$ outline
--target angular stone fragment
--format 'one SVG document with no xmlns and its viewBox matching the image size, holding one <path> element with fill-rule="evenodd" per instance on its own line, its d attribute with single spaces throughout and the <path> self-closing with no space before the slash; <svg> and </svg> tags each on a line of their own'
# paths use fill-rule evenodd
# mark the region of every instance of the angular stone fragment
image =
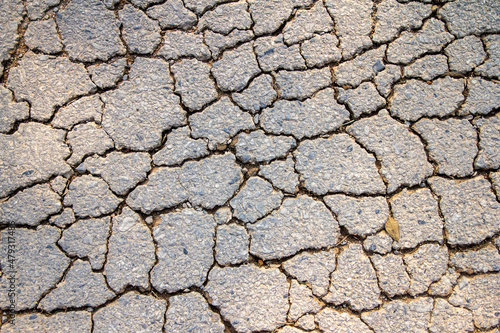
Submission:
<svg viewBox="0 0 500 333">
<path fill-rule="evenodd" d="M 375 29 L 372 38 L 374 42 L 379 43 L 387 42 L 393 39 L 398 35 L 400 31 L 421 28 L 423 19 L 427 17 L 433 12 L 430 4 L 423 4 L 419 2 L 409 2 L 405 4 L 399 2 L 395 0 L 385 0 L 378 4 L 375 19 Z"/>
<path fill-rule="evenodd" d="M 167 140 L 163 148 L 155 154 L 153 156 L 154 165 L 165 165 L 169 166 L 179 164 L 188 159 L 193 159 L 205 156 L 209 154 L 206 141 L 201 139 L 192 139 L 190 136 L 190 128 L 186 126 L 175 129 L 167 136 Z"/>
<path fill-rule="evenodd" d="M 239 107 L 233 104 L 228 97 L 224 96 L 220 100 L 203 110 L 203 112 L 192 114 L 189 119 L 191 130 L 191 134 L 193 138 L 205 138 L 209 139 L 209 149 L 214 150 L 217 144 L 225 143 L 229 139 L 242 130 L 254 129 L 255 125 L 250 114 L 242 111 Z"/>
<path fill-rule="evenodd" d="M 62 212 L 61 214 L 57 215 L 51 217 L 49 221 L 50 224 L 55 225 L 61 228 L 63 228 L 75 222 L 75 218 L 73 210 L 70 208 L 65 208 Z"/>
<path fill-rule="evenodd" d="M 432 309 L 433 309 L 433 299 L 429 297 L 419 298 L 407 302 L 400 300 L 395 300 L 384 304 L 380 310 L 369 312 L 361 313 L 361 319 L 373 329 L 377 333 L 398 333 L 402 332 L 413 333 L 426 332 L 428 328 Z"/>
<path fill-rule="evenodd" d="M 101 60 L 106 61 L 116 55 L 121 55 L 125 54 L 126 50 L 120 38 L 119 23 L 113 12 L 108 10 L 101 1 L 95 0 L 74 0 L 66 7 L 60 10 L 56 16 L 57 23 L 60 30 L 65 48 L 69 55 L 70 59 L 86 62 L 91 62 L 97 60 Z"/>
<path fill-rule="evenodd" d="M 121 296 L 117 301 L 98 310 L 94 313 L 93 318 L 94 325 L 93 332 L 98 333 L 104 333 L 113 331 L 126 332 L 124 331 L 152 333 L 161 331 L 164 320 L 164 316 L 166 308 L 166 301 L 162 299 L 157 299 L 152 296 L 142 295 L 132 291 Z"/>
<path fill-rule="evenodd" d="M 392 85 L 401 78 L 401 69 L 397 65 L 386 65 L 386 69 L 380 72 L 375 76 L 374 80 L 378 90 L 381 95 L 385 97 L 388 97 L 392 90 Z"/>
<path fill-rule="evenodd" d="M 460 276 L 460 274 L 456 272 L 453 268 L 449 268 L 445 274 L 440 280 L 432 284 L 431 285 L 427 293 L 432 296 L 447 296 L 452 293 L 452 289 L 456 284 L 457 281 Z"/>
<path fill-rule="evenodd" d="M 89 175 L 85 175 L 76 178 L 69 184 L 69 190 L 64 198 L 64 206 L 72 206 L 75 213 L 79 218 L 90 217 L 98 217 L 113 212 L 121 202 L 122 200 L 116 197 L 109 189 L 107 184 L 102 179 Z"/>
<path fill-rule="evenodd" d="M 372 20 L 371 16 L 374 5 L 372 0 L 362 0 L 358 1 L 342 0 L 337 1 L 333 0 L 326 0 L 326 6 L 330 14 L 335 21 L 336 33 L 339 38 L 344 60 L 347 59 L 367 48 L 373 45 L 370 36 L 372 29 Z"/>
<path fill-rule="evenodd" d="M 137 186 L 127 197 L 126 202 L 129 207 L 135 210 L 139 210 L 146 214 L 150 214 L 151 212 L 161 210 L 172 207 L 184 202 L 188 199 L 188 194 L 184 188 L 181 185 L 179 180 L 181 172 L 180 168 L 159 168 L 150 174 L 146 184 Z"/>
<path fill-rule="evenodd" d="M 380 172 L 384 176 L 388 183 L 388 193 L 392 192 L 402 185 L 406 185 L 410 186 L 418 184 L 433 173 L 433 169 L 431 165 L 427 160 L 423 145 L 417 136 L 409 131 L 408 127 L 391 118 L 386 110 L 382 110 L 375 116 L 360 120 L 347 128 L 348 133 L 356 137 L 361 143 L 365 147 L 370 151 L 374 152 L 382 165 Z"/>
<path fill-rule="evenodd" d="M 44 53 L 50 54 L 54 54 L 62 51 L 63 47 L 62 43 L 57 33 L 56 26 L 54 19 L 48 19 L 50 20 L 38 21 L 31 21 L 24 35 L 24 39 L 26 44 L 29 48 L 34 50 L 38 50 Z"/>
<path fill-rule="evenodd" d="M 441 54 L 437 55 L 428 55 L 416 60 L 413 64 L 404 67 L 404 77 L 417 77 L 427 81 L 432 80 L 448 71 L 448 58 Z"/>
<path fill-rule="evenodd" d="M 307 313 L 314 313 L 318 312 L 321 308 L 321 304 L 314 298 L 311 290 L 306 285 L 300 284 L 295 280 L 292 280 L 290 290 L 290 309 L 288 312 L 288 320 L 294 322 L 300 318 L 303 315 Z"/>
<path fill-rule="evenodd" d="M 474 331 L 474 327 L 472 313 L 466 309 L 455 307 L 443 299 L 436 299 L 434 308 L 432 313 L 429 331 L 433 333 L 441 333 L 470 332 Z"/>
<path fill-rule="evenodd" d="M 158 21 L 162 29 L 172 29 L 170 28 L 187 30 L 192 28 L 197 22 L 197 16 L 192 12 L 184 7 L 184 4 L 182 0 L 168 0 L 162 4 L 153 6 L 147 9 L 147 15 L 154 19 Z"/>
<path fill-rule="evenodd" d="M 128 286 L 137 287 L 144 289 L 149 289 L 149 273 L 156 261 L 155 250 L 155 246 L 149 229 L 141 220 L 139 216 L 129 208 L 125 207 L 120 215 L 113 217 L 113 222 L 112 233 L 108 243 L 107 261 L 105 266 L 106 278 L 109 285 L 115 292 L 120 293 Z"/>
<path fill-rule="evenodd" d="M 392 251 L 392 247 L 393 241 L 392 237 L 387 234 L 384 230 L 383 230 L 378 233 L 367 237 L 363 243 L 363 247 L 365 251 L 373 252 L 384 255 Z"/>
<path fill-rule="evenodd" d="M 3 111 L 0 115 L 0 133 L 6 133 L 11 130 L 16 122 L 24 120 L 28 118 L 30 112 L 28 103 L 24 102 L 17 103 L 13 100 L 13 96 L 11 91 L 7 89 L 3 86 L 0 86 L 0 109 Z"/>
<path fill-rule="evenodd" d="M 483 62 L 487 55 L 483 48 L 483 45 L 480 39 L 475 36 L 467 36 L 463 38 L 456 40 L 446 47 L 445 53 L 448 57 L 448 61 L 450 66 L 450 70 L 460 73 L 465 73 L 470 71 Z"/>
<path fill-rule="evenodd" d="M 473 122 L 479 129 L 479 153 L 475 163 L 475 168 L 488 169 L 498 169 L 500 166 L 500 143 L 499 139 L 500 135 L 500 113 L 490 118 L 479 118 Z"/>
<path fill-rule="evenodd" d="M 447 235 L 447 242 L 452 245 L 469 245 L 478 243 L 500 231 L 500 205 L 497 200 L 491 189 L 491 184 L 482 176 L 477 177 L 459 182 L 439 177 L 432 177 L 428 181 L 434 193 L 440 197 L 440 208 L 445 220 L 445 228 Z"/>
<path fill-rule="evenodd" d="M 405 83 L 396 85 L 394 89 L 394 94 L 391 105 L 391 114 L 404 120 L 414 121 L 424 116 L 436 116 L 443 117 L 454 113 L 458 106 L 463 102 L 464 98 L 463 92 L 464 88 L 464 81 L 461 79 L 453 79 L 449 77 L 435 79 L 431 84 L 426 83 L 419 80 L 409 80 Z"/>
<path fill-rule="evenodd" d="M 142 11 L 133 7 L 132 5 L 126 5 L 117 13 L 122 24 L 122 36 L 131 53 L 148 54 L 152 53 L 161 41 L 160 30 L 159 23 L 151 19 Z"/>
<path fill-rule="evenodd" d="M 401 256 L 397 256 L 393 254 L 389 254 L 385 256 L 381 256 L 376 254 L 371 257 L 371 260 L 377 273 L 377 275 L 381 289 L 391 298 L 397 295 L 405 295 L 410 286 L 410 279 L 407 273 Z"/>
<path fill-rule="evenodd" d="M 86 123 L 77 125 L 67 134 L 66 141 L 72 150 L 72 154 L 67 161 L 70 165 L 75 165 L 79 163 L 87 156 L 91 154 L 102 154 L 114 147 L 114 143 L 102 128 L 98 127 L 95 123 Z"/>
<path fill-rule="evenodd" d="M 19 192 L 8 200 L 0 203 L 0 223 L 11 224 L 37 226 L 42 221 L 46 219 L 51 215 L 59 212 L 62 206 L 59 195 L 53 192 L 48 184 L 39 184 Z"/>
<path fill-rule="evenodd" d="M 303 252 L 291 258 L 283 263 L 283 268 L 287 273 L 301 282 L 310 284 L 314 295 L 321 297 L 326 294 L 330 283 L 330 274 L 335 270 L 336 264 L 336 253 L 332 250 L 327 251 L 312 252 Z"/>
<path fill-rule="evenodd" d="M 280 208 L 266 217 L 254 224 L 248 224 L 247 227 L 252 238 L 250 252 L 254 255 L 266 260 L 283 258 L 294 254 L 303 249 L 316 249 L 335 245 L 340 235 L 338 223 L 323 203 L 315 200 L 305 195 L 302 195 L 297 198 L 288 198 L 284 200 Z"/>
<path fill-rule="evenodd" d="M 464 177 L 473 174 L 473 163 L 478 151 L 477 144 L 477 132 L 468 120 L 450 119 L 445 120 L 431 119 L 423 119 L 416 123 L 413 127 L 423 138 L 427 144 L 427 150 L 431 159 L 438 164 L 438 173 L 445 174 L 451 176 Z"/>
<path fill-rule="evenodd" d="M 195 59 L 187 59 L 176 63 L 171 66 L 172 71 L 176 80 L 175 87 L 176 92 L 181 95 L 183 104 L 189 108 L 195 110 L 199 110 L 209 103 L 213 101 L 217 98 L 218 94 L 213 81 L 210 77 L 210 66 L 207 64 Z"/>
<path fill-rule="evenodd" d="M 119 0 L 102 0 L 102 1 L 107 8 L 111 10 L 115 8 L 116 4 L 120 3 L 119 2 Z M 135 2 L 142 2 L 142 0 L 132 0 L 133 4 Z M 144 0 L 146 1 L 148 0 Z"/>
<path fill-rule="evenodd" d="M 215 253 L 215 258 L 218 264 L 223 266 L 228 264 L 235 265 L 247 261 L 249 257 L 248 251 L 250 239 L 246 229 L 242 226 L 234 224 L 228 225 L 221 225 L 217 227 L 217 233 Z"/>
<path fill-rule="evenodd" d="M 87 307 L 95 307 L 101 305 L 115 296 L 115 294 L 107 288 L 104 276 L 100 273 L 93 272 L 89 263 L 79 259 L 74 262 L 72 266 L 66 274 L 64 279 L 40 301 L 38 308 L 50 312 L 56 309 Z"/>
<path fill-rule="evenodd" d="M 500 35 L 490 35 L 484 37 L 484 43 L 486 47 L 487 53 L 489 57 L 482 65 L 476 68 L 475 72 L 487 77 L 500 77 Z"/>
<path fill-rule="evenodd" d="M 294 45 L 288 46 L 284 44 L 283 35 L 274 36 L 262 37 L 255 40 L 254 47 L 260 67 L 265 72 L 275 71 L 279 69 L 291 70 L 306 69 L 305 61 L 301 54 L 299 45 Z"/>
<path fill-rule="evenodd" d="M 249 3 L 250 4 L 249 8 L 254 24 L 253 29 L 256 35 L 258 36 L 266 34 L 272 34 L 282 26 L 284 22 L 288 20 L 292 14 L 294 7 L 301 7 L 310 5 L 315 1 L 311 0 L 250 0 Z"/>
<path fill-rule="evenodd" d="M 9 277 L 13 274 L 6 272 L 14 268 L 16 293 L 15 298 L 15 310 L 20 311 L 34 308 L 41 297 L 44 294 L 57 283 L 70 263 L 70 259 L 65 256 L 55 244 L 60 236 L 60 231 L 57 227 L 43 225 L 38 227 L 36 230 L 23 228 L 5 229 L 1 231 L 2 242 L 1 243 L 1 253 L 0 262 L 4 273 L 0 278 L 0 307 L 3 309 L 8 309 L 11 303 L 8 297 L 10 285 Z M 15 250 L 15 264 L 8 261 L 8 250 L 12 248 L 8 246 L 8 237 L 13 237 L 17 240 Z"/>
<path fill-rule="evenodd" d="M 466 100 L 459 111 L 459 115 L 472 114 L 487 114 L 491 111 L 500 107 L 500 100 L 498 97 L 500 94 L 500 83 L 492 81 L 485 80 L 479 77 L 480 78 L 473 77 L 467 81 L 468 95 Z"/>
<path fill-rule="evenodd" d="M 342 313 L 330 308 L 326 308 L 316 315 L 315 321 L 323 332 L 328 333 L 347 333 L 351 332 L 364 333 L 369 333 L 374 332 L 356 316 L 342 311 Z"/>
<path fill-rule="evenodd" d="M 481 276 L 467 277 L 464 276 L 459 279 L 458 283 L 448 301 L 453 305 L 467 308 L 473 312 L 474 322 L 475 326 L 482 329 L 487 329 L 492 328 L 498 324 L 500 317 L 500 300 L 498 296 L 500 292 L 500 273 Z"/>
<path fill-rule="evenodd" d="M 197 28 L 201 30 L 208 28 L 214 32 L 226 35 L 235 29 L 245 30 L 250 28 L 252 24 L 252 20 L 250 14 L 247 10 L 248 4 L 244 1 L 238 1 L 238 2 L 219 5 L 214 10 L 208 11 L 201 17 Z"/>
<path fill-rule="evenodd" d="M 162 56 L 167 60 L 175 60 L 184 57 L 194 57 L 199 60 L 208 60 L 211 56 L 210 50 L 208 48 L 203 42 L 203 35 L 201 34 L 188 33 L 183 31 L 173 30 L 167 30 L 164 36 L 163 44 L 158 53 L 158 54 Z"/>
<path fill-rule="evenodd" d="M 110 217 L 105 217 L 100 219 L 80 220 L 70 226 L 69 228 L 65 229 L 61 238 L 58 243 L 61 247 L 69 256 L 83 258 L 88 258 L 93 270 L 100 270 L 104 264 L 105 259 L 105 255 L 107 251 L 107 243 L 110 231 Z"/>
<path fill-rule="evenodd" d="M 355 89 L 347 89 L 339 88 L 339 93 L 337 98 L 339 102 L 344 103 L 348 105 L 353 114 L 356 118 L 363 114 L 370 113 L 385 106 L 385 99 L 380 96 L 374 84 L 370 82 L 364 82 Z"/>
<path fill-rule="evenodd" d="M 246 43 L 233 50 L 225 51 L 221 59 L 213 63 L 211 71 L 216 80 L 219 87 L 225 91 L 240 91 L 245 87 L 252 77 L 256 76 L 261 71 L 258 65 L 253 49 L 253 43 Z"/>
<path fill-rule="evenodd" d="M 445 273 L 448 267 L 448 250 L 446 246 L 440 246 L 436 244 L 423 244 L 414 252 L 404 256 L 404 261 L 407 267 L 407 270 L 411 278 L 411 282 L 409 292 L 413 296 L 426 292 L 432 282 L 438 281 Z"/>
<path fill-rule="evenodd" d="M 228 223 L 232 218 L 232 213 L 231 209 L 227 206 L 222 207 L 218 208 L 214 215 L 214 218 L 217 224 L 220 225 Z"/>
<path fill-rule="evenodd" d="M 434 199 L 430 190 L 426 188 L 410 191 L 406 189 L 392 197 L 389 201 L 394 219 L 398 222 L 400 233 L 400 238 L 397 244 L 402 249 L 413 248 L 426 241 L 437 241 L 441 243 L 443 239 L 442 231 L 443 227 L 443 222 L 439 215 L 438 202 Z"/>
<path fill-rule="evenodd" d="M 223 333 L 226 330 L 219 315 L 210 310 L 205 298 L 198 293 L 194 292 L 190 292 L 169 298 L 169 305 L 168 310 L 166 313 L 166 319 L 164 328 L 166 332 L 176 333 L 191 332 Z"/>
<path fill-rule="evenodd" d="M 287 23 L 283 30 L 284 40 L 287 45 L 293 44 L 312 38 L 315 33 L 326 33 L 333 30 L 333 24 L 332 20 L 324 6 L 322 1 L 318 1 L 311 9 L 299 9 L 292 20 Z"/>
<path fill-rule="evenodd" d="M 70 174 L 71 170 L 70 166 L 63 160 L 69 156 L 70 152 L 67 146 L 64 142 L 64 131 L 54 129 L 46 125 L 34 122 L 20 124 L 18 129 L 13 135 L 8 135 L 0 134 L 0 197 L 4 197 L 19 188 L 24 187 L 47 180 L 53 176 Z"/>
<path fill-rule="evenodd" d="M 254 113 L 272 104 L 272 103 L 276 98 L 277 94 L 272 85 L 273 83 L 272 76 L 265 74 L 259 76 L 252 80 L 248 87 L 240 93 L 233 93 L 232 98 L 236 104 L 237 104 L 243 109 L 252 113 Z"/>
<path fill-rule="evenodd" d="M 334 68 L 334 75 L 336 84 L 340 86 L 345 85 L 349 85 L 354 88 L 358 86 L 361 82 L 370 80 L 378 73 L 385 69 L 383 62 L 387 46 L 383 45 L 376 49 L 370 50 L 358 56 L 351 60 L 343 62 Z"/>
<path fill-rule="evenodd" d="M 259 177 L 250 177 L 240 192 L 229 202 L 234 211 L 233 215 L 244 222 L 248 222 L 253 223 L 276 208 L 280 206 L 283 197 L 282 193 L 273 189 L 271 184 Z"/>
<path fill-rule="evenodd" d="M 268 180 L 276 187 L 288 193 L 294 194 L 298 190 L 297 187 L 299 184 L 299 175 L 295 171 L 295 165 L 292 156 L 288 156 L 286 161 L 274 161 L 268 165 L 264 165 L 260 166 L 259 174 Z"/>
<path fill-rule="evenodd" d="M 46 12 L 52 7 L 56 6 L 60 4 L 60 0 L 31 0 L 26 3 L 26 7 L 28 15 L 30 19 L 31 20 L 35 20 L 43 18 Z"/>
<path fill-rule="evenodd" d="M 31 314 L 17 315 L 15 318 L 14 324 L 6 323 L 2 326 L 2 332 L 7 333 L 36 332 L 49 332 L 72 333 L 90 333 L 92 325 L 91 313 L 84 311 L 69 311 L 54 314 L 53 316 L 47 317 L 41 314 Z"/>
<path fill-rule="evenodd" d="M 77 171 L 89 171 L 92 175 L 101 176 L 107 183 L 112 191 L 119 195 L 126 195 L 130 189 L 134 188 L 138 183 L 146 179 L 147 175 L 151 168 L 150 164 L 151 160 L 147 153 L 124 153 L 113 151 L 105 157 L 90 156 L 77 168 Z"/>
<path fill-rule="evenodd" d="M 325 301 L 337 305 L 347 303 L 350 308 L 356 311 L 368 310 L 376 307 L 382 303 L 380 296 L 380 290 L 378 286 L 376 274 L 371 264 L 369 259 L 363 252 L 361 244 L 351 244 L 338 257 L 337 269 L 331 274 L 331 283 L 328 294 L 324 298 Z"/>
<path fill-rule="evenodd" d="M 185 113 L 179 105 L 179 98 L 173 92 L 173 84 L 168 65 L 165 61 L 159 59 L 141 58 L 136 58 L 130 70 L 130 79 L 122 84 L 118 89 L 107 92 L 103 95 L 105 104 L 102 123 L 104 129 L 114 141 L 117 149 L 124 148 L 142 151 L 148 150 L 160 145 L 162 138 L 162 132 L 171 128 L 185 123 Z"/>
<path fill-rule="evenodd" d="M 459 38 L 469 35 L 474 34 L 478 35 L 484 33 L 496 33 L 500 32 L 500 22 L 498 19 L 499 10 L 498 3 L 494 0 L 487 0 L 479 2 L 471 0 L 460 0 L 446 4 L 439 10 L 439 14 L 448 25 L 449 30 L 456 36 Z"/>
<path fill-rule="evenodd" d="M 105 63 L 89 66 L 87 69 L 90 75 L 92 81 L 99 87 L 103 89 L 112 87 L 116 86 L 117 82 L 122 78 L 127 64 L 127 59 L 123 58 L 120 58 L 110 63 Z"/>
<path fill-rule="evenodd" d="M 7 82 L 7 86 L 14 91 L 15 96 L 17 101 L 28 101 L 31 106 L 30 114 L 31 118 L 41 121 L 46 121 L 51 118 L 57 106 L 61 106 L 71 99 L 89 93 L 95 88 L 94 84 L 90 81 L 87 71 L 83 65 L 74 63 L 63 57 L 54 57 L 40 56 L 28 51 L 19 62 L 18 66 L 11 68 Z"/>
<path fill-rule="evenodd" d="M 306 140 L 301 143 L 294 153 L 296 160 L 296 169 L 300 174 L 306 188 L 316 194 L 321 195 L 328 193 L 346 193 L 359 195 L 364 193 L 375 194 L 385 193 L 385 186 L 379 174 L 375 165 L 375 159 L 372 155 L 368 153 L 350 137 L 346 134 L 336 134 L 327 139 L 320 138 L 313 140 Z"/>
<path fill-rule="evenodd" d="M 153 235 L 157 248 L 156 253 L 158 260 L 150 274 L 153 287 L 160 292 L 172 293 L 193 286 L 201 287 L 207 278 L 207 274 L 214 261 L 212 249 L 214 245 L 215 228 L 216 224 L 212 216 L 202 211 L 197 211 L 190 208 L 176 212 L 159 215 L 161 220 L 158 225 L 153 228 Z"/>
<path fill-rule="evenodd" d="M 465 272 L 469 274 L 480 273 L 496 272 L 500 271 L 500 254 L 494 245 L 489 245 L 479 250 L 472 250 L 464 252 L 457 252 L 450 257 L 450 264 L 456 268 L 460 272 Z"/>
<path fill-rule="evenodd" d="M 14 0 L 10 1 L 3 1 L 0 5 L 0 28 L 3 32 L 0 36 L 0 78 L 3 75 L 4 63 L 11 58 L 11 53 L 16 46 L 19 39 L 18 28 L 22 20 L 23 15 L 23 4 L 21 0 Z"/>
<path fill-rule="evenodd" d="M 238 267 L 220 268 L 216 266 L 210 271 L 208 284 L 204 288 L 208 293 L 212 305 L 219 308 L 223 317 L 239 332 L 271 331 L 285 324 L 288 308 L 288 285 L 285 275 L 276 268 L 265 269 L 250 265 L 243 265 Z"/>
<path fill-rule="evenodd" d="M 273 107 L 264 109 L 260 117 L 260 126 L 267 132 L 278 134 L 290 134 L 299 140 L 305 137 L 309 137 L 314 136 L 332 131 L 340 127 L 342 123 L 349 119 L 349 112 L 334 99 L 334 92 L 331 88 L 327 88 L 318 92 L 315 96 L 303 102 L 299 101 L 278 100 Z"/>
<path fill-rule="evenodd" d="M 277 136 L 267 135 L 261 130 L 259 130 L 248 133 L 250 134 L 243 133 L 239 134 L 237 138 L 238 140 L 235 146 L 236 148 L 236 155 L 242 162 L 246 163 L 250 162 L 251 163 L 269 161 L 279 157 L 284 157 L 290 149 L 294 148 L 296 141 L 292 137 L 284 136 Z"/>
<path fill-rule="evenodd" d="M 326 67 L 322 69 L 315 69 L 304 71 L 279 71 L 275 76 L 276 80 L 276 84 L 280 92 L 281 97 L 285 99 L 299 99 L 310 98 L 315 92 L 331 85 L 332 81 L 331 73 L 329 68 Z"/>
<path fill-rule="evenodd" d="M 240 167 L 236 164 L 234 155 L 227 153 L 223 155 L 214 155 L 198 162 L 192 161 L 184 163 L 180 177 L 180 182 L 182 186 L 189 194 L 189 201 L 196 206 L 201 206 L 206 209 L 211 209 L 217 206 L 223 205 L 227 200 L 233 196 L 243 179 Z"/>
<path fill-rule="evenodd" d="M 93 95 L 91 96 L 85 96 L 59 109 L 53 118 L 51 124 L 55 127 L 70 130 L 75 124 L 92 121 L 98 124 L 101 124 L 103 104 L 98 95 Z"/>
<path fill-rule="evenodd" d="M 363 197 L 359 198 L 351 197 L 341 194 L 326 196 L 324 200 L 327 205 L 337 217 L 340 226 L 344 226 L 350 234 L 363 236 L 372 234 L 384 228 L 385 223 L 389 215 L 389 208 L 384 197 Z"/>
<path fill-rule="evenodd" d="M 305 41 L 301 44 L 301 53 L 305 59 L 308 67 L 318 67 L 326 65 L 328 63 L 341 61 L 340 60 L 342 56 L 340 49 L 337 46 L 339 42 L 336 36 L 333 34 L 327 33 L 329 34 L 315 35 L 312 38 Z"/>
<path fill-rule="evenodd" d="M 453 39 L 453 36 L 445 30 L 445 24 L 434 17 L 425 22 L 421 30 L 416 33 L 414 33 L 407 31 L 403 31 L 397 39 L 391 43 L 387 49 L 387 60 L 392 63 L 399 64 L 408 64 L 414 59 L 428 52 L 438 52 L 448 43 Z"/>
</svg>

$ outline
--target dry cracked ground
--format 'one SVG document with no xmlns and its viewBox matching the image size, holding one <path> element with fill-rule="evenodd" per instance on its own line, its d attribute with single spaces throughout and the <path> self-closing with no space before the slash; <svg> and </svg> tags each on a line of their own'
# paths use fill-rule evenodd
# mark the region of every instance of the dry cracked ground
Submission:
<svg viewBox="0 0 500 333">
<path fill-rule="evenodd" d="M 500 2 L 496 0 L 239 0 L 1 0 L 0 9 L 0 219 L 1 246 L 0 307 L 3 311 L 1 332 L 286 332 L 498 332 L 500 313 Z"/>
</svg>

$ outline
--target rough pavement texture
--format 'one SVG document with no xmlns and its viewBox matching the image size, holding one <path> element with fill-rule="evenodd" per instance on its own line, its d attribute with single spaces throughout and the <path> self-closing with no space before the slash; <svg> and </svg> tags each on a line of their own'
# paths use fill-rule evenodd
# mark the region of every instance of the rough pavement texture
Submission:
<svg viewBox="0 0 500 333">
<path fill-rule="evenodd" d="M 163 322 L 163 318 L 166 308 L 166 304 L 165 300 L 156 299 L 152 296 L 141 295 L 135 292 L 131 291 L 120 297 L 117 301 L 98 310 L 93 317 L 94 325 L 94 332 L 109 332 L 113 330 L 124 331 L 131 331 L 156 332 L 161 331 Z"/>
<path fill-rule="evenodd" d="M 499 332 L 500 214 L 500 6 L 493 0 L 39 0 L 0 0 L 0 332 L 240 332 L 324 333 Z"/>
<path fill-rule="evenodd" d="M 285 324 L 289 305 L 288 301 L 289 285 L 285 276 L 276 268 L 260 268 L 253 265 L 241 265 L 243 266 L 223 268 L 215 267 L 211 270 L 208 279 L 209 281 L 205 288 L 213 305 L 219 308 L 222 316 L 227 319 L 238 332 L 248 332 L 274 329 Z"/>
<path fill-rule="evenodd" d="M 156 290 L 174 292 L 193 286 L 201 287 L 214 260 L 213 253 L 215 230 L 215 221 L 211 215 L 191 209 L 185 209 L 178 213 L 168 213 L 160 216 L 161 221 L 153 230 L 153 236 L 156 243 L 157 255 L 158 260 L 150 274 L 152 283 Z"/>
<path fill-rule="evenodd" d="M 335 245 L 340 234 L 339 225 L 331 213 L 322 202 L 316 201 L 307 195 L 303 195 L 296 198 L 288 198 L 284 200 L 280 208 L 254 224 L 248 224 L 247 227 L 252 238 L 250 249 L 251 254 L 264 259 L 277 259 L 286 257 L 294 254 L 303 249 L 316 249 Z"/>
</svg>

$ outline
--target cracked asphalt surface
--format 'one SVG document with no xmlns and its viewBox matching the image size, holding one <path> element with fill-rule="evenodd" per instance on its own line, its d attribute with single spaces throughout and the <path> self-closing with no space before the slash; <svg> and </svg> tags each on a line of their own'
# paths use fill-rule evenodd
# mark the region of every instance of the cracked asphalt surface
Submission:
<svg viewBox="0 0 500 333">
<path fill-rule="evenodd" d="M 5 0 L 0 2 L 0 282 L 1 332 L 210 332 L 337 332 L 405 333 L 410 332 L 499 332 L 500 312 L 500 2 L 494 0 Z"/>
</svg>

